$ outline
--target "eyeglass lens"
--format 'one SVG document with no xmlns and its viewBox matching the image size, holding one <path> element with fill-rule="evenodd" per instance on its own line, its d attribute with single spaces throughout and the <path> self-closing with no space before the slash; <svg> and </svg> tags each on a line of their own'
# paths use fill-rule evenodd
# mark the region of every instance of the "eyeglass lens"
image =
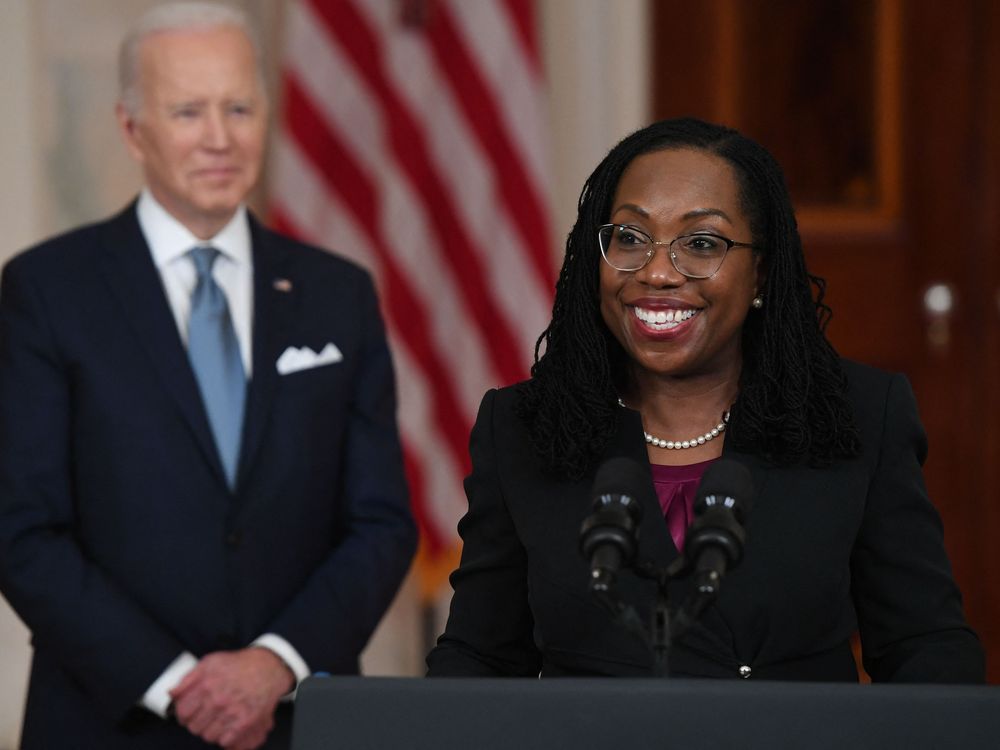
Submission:
<svg viewBox="0 0 1000 750">
<path fill-rule="evenodd" d="M 676 238 L 669 245 L 670 258 L 676 270 L 686 276 L 702 278 L 711 276 L 718 270 L 729 248 L 728 244 L 723 238 L 709 234 L 693 234 Z M 603 255 L 609 264 L 618 270 L 627 271 L 638 270 L 648 263 L 657 245 L 647 234 L 629 227 L 618 225 L 605 225 L 599 230 L 599 239 Z"/>
</svg>

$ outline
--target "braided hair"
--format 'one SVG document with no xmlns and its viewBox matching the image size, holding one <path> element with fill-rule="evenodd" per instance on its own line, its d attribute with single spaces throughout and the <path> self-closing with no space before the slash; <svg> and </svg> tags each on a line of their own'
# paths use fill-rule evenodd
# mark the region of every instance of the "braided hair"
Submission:
<svg viewBox="0 0 1000 750">
<path fill-rule="evenodd" d="M 577 220 L 568 237 L 564 259 L 558 279 L 551 321 L 536 343 L 532 378 L 518 386 L 517 413 L 527 423 L 534 447 L 544 466 L 554 475 L 578 479 L 591 468 L 617 426 L 620 410 L 617 404 L 618 387 L 629 363 L 626 353 L 604 324 L 599 307 L 600 253 L 596 237 L 599 226 L 608 221 L 619 180 L 629 164 L 639 155 L 672 148 L 695 148 L 728 160 L 738 176 L 741 206 L 749 219 L 754 245 L 760 247 L 766 305 L 748 314 L 742 330 L 743 361 L 739 395 L 732 409 L 726 440 L 736 447 L 762 452 L 767 459 L 784 465 L 805 462 L 819 466 L 860 453 L 860 442 L 846 393 L 848 385 L 839 358 L 824 333 L 831 311 L 823 302 L 824 280 L 808 273 L 790 199 L 780 166 L 763 147 L 732 129 L 689 118 L 659 121 L 626 137 L 610 151 L 586 181 L 579 200 Z"/>
</svg>

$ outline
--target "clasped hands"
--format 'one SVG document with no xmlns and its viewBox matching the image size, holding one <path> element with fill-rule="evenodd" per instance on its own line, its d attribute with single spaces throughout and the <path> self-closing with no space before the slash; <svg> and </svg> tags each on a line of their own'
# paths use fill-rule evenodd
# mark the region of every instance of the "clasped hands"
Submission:
<svg viewBox="0 0 1000 750">
<path fill-rule="evenodd" d="M 262 647 L 251 646 L 237 651 L 214 652 L 204 656 L 170 693 L 176 720 L 189 731 L 207 742 L 217 744 L 228 750 L 254 750 L 263 744 L 274 725 L 274 714 L 278 703 L 295 685 L 295 676 L 276 653 Z"/>
</svg>

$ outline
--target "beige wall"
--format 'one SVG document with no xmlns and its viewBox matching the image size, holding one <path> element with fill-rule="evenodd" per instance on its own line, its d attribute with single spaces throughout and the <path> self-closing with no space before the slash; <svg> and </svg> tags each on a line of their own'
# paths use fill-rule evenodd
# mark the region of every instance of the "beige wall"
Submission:
<svg viewBox="0 0 1000 750">
<path fill-rule="evenodd" d="M 33 242 L 80 223 L 99 219 L 121 206 L 136 191 L 140 178 L 119 143 L 112 112 L 115 95 L 115 48 L 128 22 L 158 0 L 0 0 L 0 100 L 6 109 L 0 121 L 0 161 L 5 173 L 0 185 L 0 263 Z M 555 246 L 560 245 L 574 219 L 577 196 L 588 173 L 615 141 L 647 120 L 646 0 L 541 0 L 544 56 L 549 80 L 551 111 L 551 153 Z M 364 669 L 368 674 L 419 674 L 422 670 L 421 615 L 408 582 L 363 657 Z M 15 747 L 29 658 L 28 632 L 0 599 L 0 750 Z M 269 31 L 279 28 L 282 0 L 247 0 L 247 5 Z M 616 51 L 612 57 L 602 53 L 608 48 Z"/>
</svg>

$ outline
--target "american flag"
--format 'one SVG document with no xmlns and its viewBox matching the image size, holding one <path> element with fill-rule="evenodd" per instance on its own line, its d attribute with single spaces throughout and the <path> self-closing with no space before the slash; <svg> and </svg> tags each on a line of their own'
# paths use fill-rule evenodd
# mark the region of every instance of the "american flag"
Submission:
<svg viewBox="0 0 1000 750">
<path fill-rule="evenodd" d="M 484 390 L 526 378 L 536 339 L 548 321 L 555 278 L 549 215 L 543 81 L 533 0 L 291 0 L 286 14 L 281 116 L 269 178 L 271 220 L 278 229 L 346 255 L 370 270 L 378 285 L 396 367 L 406 468 L 423 542 L 418 561 L 424 595 L 433 596 L 456 557 L 456 524 L 466 506 L 461 480 L 468 471 L 468 435 Z"/>
</svg>

